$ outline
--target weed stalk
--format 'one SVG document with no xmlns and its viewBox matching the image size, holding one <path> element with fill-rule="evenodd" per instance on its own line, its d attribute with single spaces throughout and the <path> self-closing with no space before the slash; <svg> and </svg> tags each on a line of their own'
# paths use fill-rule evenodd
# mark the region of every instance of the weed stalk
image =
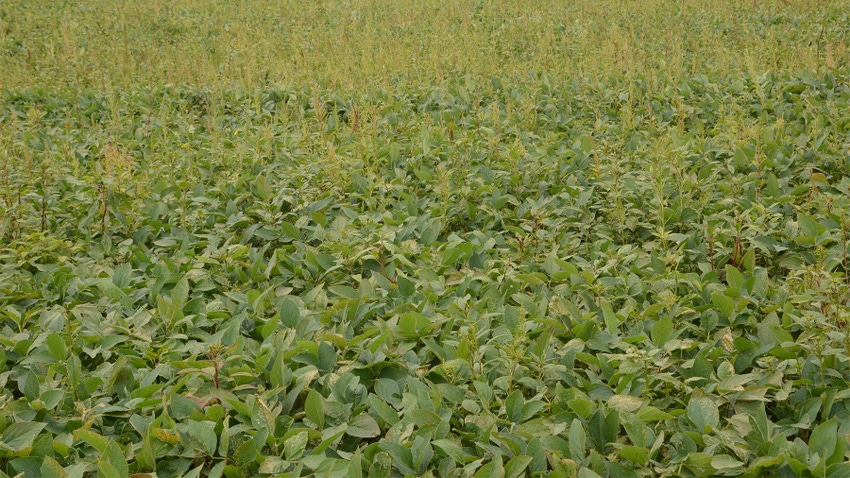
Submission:
<svg viewBox="0 0 850 478">
<path fill-rule="evenodd" d="M 106 188 L 105 184 L 101 181 L 99 187 L 101 198 L 102 207 L 101 214 L 101 236 L 105 235 L 106 222 L 107 218 L 107 199 Z"/>
</svg>

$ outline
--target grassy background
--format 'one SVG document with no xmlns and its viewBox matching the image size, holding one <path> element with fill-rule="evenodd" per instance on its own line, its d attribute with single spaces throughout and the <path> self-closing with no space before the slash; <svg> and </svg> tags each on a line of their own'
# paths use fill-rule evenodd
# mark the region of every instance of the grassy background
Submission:
<svg viewBox="0 0 850 478">
<path fill-rule="evenodd" d="M 266 84 L 319 84 L 339 90 L 385 87 L 397 81 L 430 85 L 458 72 L 487 78 L 491 76 L 527 78 L 530 72 L 548 72 L 562 78 L 664 76 L 816 70 L 847 64 L 850 59 L 850 1 L 785 0 L 716 2 L 711 0 L 579 1 L 524 0 L 484 1 L 407 0 L 395 2 L 355 1 L 253 0 L 240 1 L 156 0 L 141 3 L 111 0 L 83 1 L 25 0 L 0 6 L 0 82 L 5 88 L 79 86 L 106 89 L 135 85 L 188 84 L 209 88 Z"/>
</svg>

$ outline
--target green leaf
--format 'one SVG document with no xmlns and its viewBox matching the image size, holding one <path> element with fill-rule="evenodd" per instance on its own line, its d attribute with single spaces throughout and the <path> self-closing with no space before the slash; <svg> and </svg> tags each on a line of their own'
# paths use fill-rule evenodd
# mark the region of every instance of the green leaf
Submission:
<svg viewBox="0 0 850 478">
<path fill-rule="evenodd" d="M 287 299 L 283 301 L 279 313 L 280 321 L 285 327 L 294 328 L 298 325 L 301 317 L 299 308 L 291 299 Z"/>
<path fill-rule="evenodd" d="M 617 448 L 619 455 L 623 458 L 631 461 L 640 465 L 645 465 L 648 463 L 650 456 L 650 450 L 647 448 L 639 446 L 626 445 L 618 444 Z"/>
<path fill-rule="evenodd" d="M 107 278 L 103 278 L 96 282 L 96 285 L 103 295 L 112 301 L 120 304 L 124 307 L 129 308 L 133 306 L 133 299 L 115 285 L 111 279 Z"/>
<path fill-rule="evenodd" d="M 78 429 L 74 431 L 74 435 L 76 438 L 84 441 L 97 450 L 102 453 L 106 450 L 109 444 L 109 440 L 97 433 L 88 429 Z"/>
<path fill-rule="evenodd" d="M 7 426 L 0 437 L 0 450 L 18 454 L 33 446 L 34 441 L 45 427 L 46 423 L 36 422 L 18 422 Z"/>
<path fill-rule="evenodd" d="M 687 416 L 696 427 L 700 433 L 707 432 L 706 427 L 709 426 L 716 430 L 719 424 L 719 412 L 717 407 L 714 402 L 699 389 L 695 389 L 692 393 L 686 408 Z"/>
<path fill-rule="evenodd" d="M 381 432 L 378 423 L 369 415 L 362 413 L 353 418 L 349 423 L 346 432 L 348 435 L 361 438 L 373 438 L 379 436 Z"/>
<path fill-rule="evenodd" d="M 257 446 L 254 440 L 247 440 L 238 447 L 233 454 L 233 458 L 238 465 L 247 465 L 255 462 L 255 461 L 258 456 Z"/>
<path fill-rule="evenodd" d="M 260 332 L 261 337 L 265 340 L 277 331 L 281 321 L 278 315 L 267 320 L 265 324 L 261 327 Z"/>
<path fill-rule="evenodd" d="M 50 333 L 46 340 L 50 356 L 57 361 L 63 361 L 67 359 L 67 350 L 65 340 L 59 333 Z"/>
<path fill-rule="evenodd" d="M 102 463 L 105 459 L 111 465 L 121 478 L 127 478 L 129 474 L 129 467 L 123 450 L 119 447 L 115 441 L 110 440 L 101 458 Z"/>
<path fill-rule="evenodd" d="M 502 461 L 502 457 L 500 454 L 494 456 L 491 462 L 483 466 L 475 473 L 474 478 L 502 478 L 504 471 Z"/>
<path fill-rule="evenodd" d="M 505 401 L 507 419 L 516 423 L 520 423 L 522 418 L 522 409 L 525 403 L 523 395 L 521 391 L 517 390 L 510 394 Z"/>
<path fill-rule="evenodd" d="M 230 434 L 229 419 L 225 418 L 222 422 L 222 429 L 219 436 L 219 445 L 218 450 L 219 456 L 225 457 L 229 456 L 230 444 Z"/>
<path fill-rule="evenodd" d="M 405 298 L 409 298 L 414 294 L 415 290 L 415 286 L 414 282 L 407 278 L 401 275 L 397 277 L 398 290 L 400 295 Z"/>
<path fill-rule="evenodd" d="M 815 427 L 812 432 L 808 443 L 810 455 L 816 453 L 823 459 L 830 457 L 835 450 L 838 438 L 837 436 L 838 426 L 838 421 L 834 418 L 822 423 Z"/>
<path fill-rule="evenodd" d="M 505 474 L 505 478 L 517 478 L 522 475 L 533 459 L 532 456 L 520 455 L 513 458 L 506 463 L 504 468 Z"/>
<path fill-rule="evenodd" d="M 730 264 L 725 265 L 726 280 L 728 284 L 727 293 L 726 293 L 729 297 L 736 298 L 741 296 L 745 286 L 745 282 L 744 277 L 738 269 Z M 725 314 L 728 316 L 731 314 Z"/>
<path fill-rule="evenodd" d="M 817 236 L 820 234 L 822 227 L 815 219 L 802 213 L 798 213 L 797 217 L 800 227 L 802 233 L 806 236 Z"/>
<path fill-rule="evenodd" d="M 639 475 L 633 470 L 612 461 L 606 461 L 605 465 L 611 477 L 626 478 L 639 478 Z"/>
<path fill-rule="evenodd" d="M 172 320 L 180 320 L 183 316 L 183 309 L 187 301 L 189 293 L 189 286 L 187 278 L 184 276 L 176 283 L 170 294 L 173 309 L 172 314 Z"/>
<path fill-rule="evenodd" d="M 464 452 L 462 447 L 453 441 L 448 439 L 436 439 L 431 442 L 433 446 L 438 448 L 454 460 L 456 464 L 462 465 L 466 463 L 466 453 Z"/>
<path fill-rule="evenodd" d="M 377 396 L 373 394 L 370 394 L 367 400 L 372 411 L 379 417 L 391 426 L 396 424 L 400 419 L 398 412 Z"/>
<path fill-rule="evenodd" d="M 671 317 L 667 316 L 655 322 L 652 326 L 650 332 L 650 337 L 653 343 L 658 347 L 659 347 L 666 343 L 672 334 L 673 326 Z"/>
<path fill-rule="evenodd" d="M 579 397 L 568 401 L 567 404 L 573 411 L 581 417 L 586 419 L 586 418 L 590 417 L 594 410 L 594 402 L 593 402 L 585 398 Z"/>
<path fill-rule="evenodd" d="M 197 403 L 192 400 L 176 393 L 169 394 L 168 412 L 175 420 L 182 420 L 189 417 L 194 412 L 201 411 Z"/>
<path fill-rule="evenodd" d="M 214 430 L 215 425 L 213 422 L 207 421 L 188 420 L 186 423 L 186 429 L 190 437 L 197 441 L 201 445 L 204 452 L 210 457 L 214 456 L 217 445 L 217 437 Z"/>
<path fill-rule="evenodd" d="M 581 468 L 577 474 L 577 478 L 601 478 L 600 475 L 595 472 L 589 468 Z M 618 476 L 613 474 L 612 474 L 612 476 Z"/>
<path fill-rule="evenodd" d="M 349 466 L 347 471 L 346 478 L 362 478 L 363 474 L 362 465 L 362 458 L 360 449 L 358 449 L 352 455 L 349 461 Z"/>
<path fill-rule="evenodd" d="M 70 354 L 66 365 L 67 371 L 67 376 L 72 392 L 76 392 L 76 391 L 80 384 L 82 375 L 81 364 L 79 357 L 75 354 Z"/>
<path fill-rule="evenodd" d="M 29 369 L 26 374 L 22 375 L 18 382 L 19 382 L 18 388 L 30 402 L 40 397 L 40 384 L 37 376 Z"/>
<path fill-rule="evenodd" d="M 647 405 L 638 410 L 637 415 L 638 418 L 646 423 L 672 419 L 674 418 L 671 414 L 664 412 L 653 406 Z"/>
<path fill-rule="evenodd" d="M 609 302 L 604 300 L 601 305 L 603 313 L 603 317 L 606 328 L 606 330 L 609 334 L 616 335 L 619 328 L 620 323 L 619 319 L 614 312 Z"/>
<path fill-rule="evenodd" d="M 735 308 L 735 303 L 732 298 L 720 293 L 712 293 L 711 298 L 712 302 L 718 310 L 719 310 L 727 317 L 732 318 Z"/>
<path fill-rule="evenodd" d="M 284 455 L 287 460 L 292 460 L 299 459 L 303 454 L 309 439 L 309 435 L 307 431 L 301 431 L 285 440 L 284 445 Z"/>
<path fill-rule="evenodd" d="M 142 446 L 138 453 L 137 458 L 139 464 L 142 470 L 154 471 L 156 467 L 156 453 L 153 440 L 149 429 L 146 429 L 142 441 Z"/>
<path fill-rule="evenodd" d="M 320 393 L 314 390 L 310 390 L 306 399 L 305 408 L 306 417 L 311 421 L 318 426 L 319 429 L 323 429 L 325 422 L 324 403 L 324 399 Z"/>
<path fill-rule="evenodd" d="M 383 450 L 387 451 L 392 458 L 393 464 L 401 473 L 415 475 L 417 474 L 410 449 L 398 444 L 390 442 L 381 442 L 379 446 Z"/>
<path fill-rule="evenodd" d="M 63 467 L 53 458 L 49 456 L 46 456 L 42 459 L 44 460 L 41 466 L 41 478 L 67 478 L 67 473 Z"/>
<path fill-rule="evenodd" d="M 736 147 L 734 152 L 733 159 L 736 167 L 740 170 L 744 170 L 748 169 L 750 165 L 750 161 L 745 151 L 741 147 Z"/>
<path fill-rule="evenodd" d="M 278 475 L 283 473 L 290 467 L 290 463 L 276 456 L 266 456 L 258 469 L 259 474 Z"/>
<path fill-rule="evenodd" d="M 262 200 L 266 200 L 271 194 L 271 189 L 267 181 L 263 175 L 257 175 L 254 182 L 255 189 L 258 197 Z"/>
<path fill-rule="evenodd" d="M 126 478 L 126 476 L 121 475 L 121 474 L 114 465 L 112 465 L 108 460 L 102 459 L 98 461 L 97 476 L 99 478 Z"/>
<path fill-rule="evenodd" d="M 836 463 L 829 466 L 826 471 L 826 476 L 829 478 L 850 478 L 850 463 L 842 462 L 844 463 Z"/>
<path fill-rule="evenodd" d="M 335 368 L 337 361 L 337 354 L 333 347 L 328 342 L 321 342 L 318 347 L 318 369 L 324 374 L 330 373 Z"/>
<path fill-rule="evenodd" d="M 292 240 L 301 240 L 301 233 L 299 229 L 289 222 L 285 221 L 280 221 L 279 224 L 282 232 Z"/>
<path fill-rule="evenodd" d="M 570 456 L 576 462 L 580 463 L 585 459 L 586 441 L 586 434 L 582 425 L 581 421 L 577 419 L 572 420 L 569 430 L 569 441 L 568 439 Z"/>
<path fill-rule="evenodd" d="M 720 470 L 727 470 L 727 472 L 731 469 L 737 469 L 742 467 L 744 463 L 738 460 L 727 454 L 720 454 L 714 456 L 711 461 L 711 465 L 713 469 Z"/>
</svg>

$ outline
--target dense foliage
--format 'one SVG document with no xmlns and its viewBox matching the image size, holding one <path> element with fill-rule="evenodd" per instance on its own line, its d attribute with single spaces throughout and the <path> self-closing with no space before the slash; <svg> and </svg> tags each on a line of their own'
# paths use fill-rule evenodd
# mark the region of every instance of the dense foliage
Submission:
<svg viewBox="0 0 850 478">
<path fill-rule="evenodd" d="M 331 91 L 276 87 L 250 91 L 165 87 L 117 91 L 3 92 L 0 100 L 2 241 L 0 288 L 0 475 L 125 477 L 136 472 L 160 476 L 353 476 L 589 476 L 724 475 L 845 476 L 850 418 L 850 325 L 847 247 L 850 234 L 850 88 L 845 74 L 832 74 L 559 83 L 539 74 L 523 82 L 458 78 L 441 87 L 342 96 Z"/>
<path fill-rule="evenodd" d="M 733 476 L 850 477 L 850 100 L 850 0 L 455 1 L 451 0 L 150 0 L 145 2 L 22 0 L 0 3 L 0 478 L 329 476 L 536 477 Z"/>
</svg>

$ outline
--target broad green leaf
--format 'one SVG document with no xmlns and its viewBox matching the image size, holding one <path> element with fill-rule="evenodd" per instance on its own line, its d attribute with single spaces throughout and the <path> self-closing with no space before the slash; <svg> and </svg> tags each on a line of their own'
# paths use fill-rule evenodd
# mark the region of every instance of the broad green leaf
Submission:
<svg viewBox="0 0 850 478">
<path fill-rule="evenodd" d="M 233 454 L 233 458 L 237 464 L 244 465 L 254 463 L 258 455 L 258 452 L 256 444 L 254 440 L 247 440 L 238 447 Z"/>
<path fill-rule="evenodd" d="M 305 401 L 305 411 L 308 419 L 318 426 L 319 429 L 323 429 L 325 422 L 324 399 L 320 393 L 314 390 L 310 390 Z"/>
<path fill-rule="evenodd" d="M 84 441 L 97 450 L 102 453 L 106 450 L 109 444 L 109 440 L 101 435 L 88 429 L 78 429 L 74 431 L 74 435 L 76 438 Z"/>
<path fill-rule="evenodd" d="M 609 302 L 604 300 L 601 306 L 603 313 L 603 317 L 607 332 L 616 335 L 620 323 L 619 319 L 614 312 Z"/>
<path fill-rule="evenodd" d="M 719 424 L 719 412 L 717 407 L 714 402 L 699 389 L 695 389 L 691 395 L 686 408 L 687 416 L 696 427 L 700 433 L 707 432 L 706 427 L 709 426 L 716 430 Z"/>
<path fill-rule="evenodd" d="M 279 313 L 281 323 L 286 327 L 295 328 L 298 324 L 300 320 L 300 311 L 297 305 L 291 299 L 286 299 L 281 306 Z"/>
<path fill-rule="evenodd" d="M 19 453 L 33 446 L 34 441 L 45 427 L 46 423 L 36 422 L 17 422 L 7 426 L 0 437 L 0 450 L 13 453 Z"/>
<path fill-rule="evenodd" d="M 742 148 L 739 147 L 735 149 L 733 157 L 736 167 L 740 170 L 746 170 L 750 165 L 750 161 L 746 153 Z"/>
<path fill-rule="evenodd" d="M 375 395 L 370 395 L 367 400 L 370 407 L 376 415 L 386 422 L 391 426 L 396 424 L 400 419 L 398 412 L 381 399 Z"/>
<path fill-rule="evenodd" d="M 636 472 L 618 463 L 611 461 L 606 461 L 605 465 L 611 477 L 634 478 L 638 478 L 639 476 Z"/>
<path fill-rule="evenodd" d="M 284 442 L 284 455 L 287 460 L 294 460 L 300 458 L 305 451 L 307 443 L 308 443 L 309 435 L 307 431 L 301 431 L 290 437 Z"/>
<path fill-rule="evenodd" d="M 219 441 L 218 452 L 219 456 L 225 457 L 229 456 L 230 444 L 230 435 L 229 418 L 225 418 L 222 422 L 222 429 L 219 435 Z"/>
<path fill-rule="evenodd" d="M 504 472 L 501 455 L 496 455 L 491 462 L 484 465 L 475 473 L 474 478 L 500 478 L 505 475 Z"/>
<path fill-rule="evenodd" d="M 40 384 L 37 376 L 30 370 L 19 378 L 18 383 L 18 387 L 19 389 L 29 401 L 37 400 L 40 396 Z"/>
<path fill-rule="evenodd" d="M 674 417 L 668 413 L 662 411 L 655 407 L 650 405 L 646 405 L 640 409 L 637 413 L 637 417 L 643 421 L 648 423 L 651 422 L 657 422 L 657 421 L 673 419 Z"/>
<path fill-rule="evenodd" d="M 318 349 L 318 365 L 320 372 L 327 374 L 333 370 L 337 362 L 337 354 L 333 347 L 328 342 L 320 342 Z"/>
<path fill-rule="evenodd" d="M 47 337 L 46 341 L 50 355 L 54 359 L 58 361 L 63 361 L 67 359 L 67 351 L 65 339 L 59 333 L 52 333 Z"/>
<path fill-rule="evenodd" d="M 369 415 L 362 413 L 353 418 L 351 422 L 349 422 L 346 432 L 349 435 L 361 438 L 373 438 L 379 436 L 381 431 L 377 422 Z"/>
<path fill-rule="evenodd" d="M 730 297 L 735 298 L 740 297 L 745 288 L 745 282 L 744 277 L 738 269 L 730 264 L 725 265 L 726 278 L 728 285 L 726 294 Z"/>
<path fill-rule="evenodd" d="M 797 214 L 797 219 L 800 225 L 801 231 L 805 236 L 819 236 L 822 226 L 815 219 L 810 216 L 800 213 Z"/>
<path fill-rule="evenodd" d="M 580 464 L 585 458 L 586 442 L 586 435 L 581 422 L 577 419 L 574 418 L 569 428 L 569 449 L 571 458 Z"/>
<path fill-rule="evenodd" d="M 120 473 L 114 465 L 107 460 L 103 459 L 98 461 L 97 472 L 97 478 L 127 478 L 127 476 Z"/>
<path fill-rule="evenodd" d="M 254 184 L 257 195 L 262 201 L 268 199 L 271 194 L 271 189 L 267 181 L 263 175 L 258 175 L 255 179 Z"/>
<path fill-rule="evenodd" d="M 589 468 L 584 467 L 579 469 L 577 476 L 577 478 L 601 478 L 601 476 Z"/>
<path fill-rule="evenodd" d="M 150 434 L 149 428 L 145 433 L 142 439 L 142 445 L 136 457 L 142 470 L 156 470 L 156 452 L 153 440 Z"/>
<path fill-rule="evenodd" d="M 511 459 L 505 464 L 504 471 L 505 478 L 517 478 L 523 474 L 533 459 L 531 456 L 520 455 Z"/>
<path fill-rule="evenodd" d="M 712 302 L 718 310 L 719 310 L 727 317 L 732 317 L 735 310 L 735 304 L 734 300 L 730 297 L 720 293 L 712 293 L 711 298 Z"/>
<path fill-rule="evenodd" d="M 510 394 L 505 401 L 507 418 L 515 423 L 519 423 L 522 418 L 522 409 L 525 403 L 524 397 L 521 392 L 517 390 Z"/>
<path fill-rule="evenodd" d="M 53 458 L 49 456 L 42 457 L 44 461 L 41 466 L 41 478 L 67 478 L 67 473 L 63 467 Z"/>
<path fill-rule="evenodd" d="M 453 441 L 448 439 L 439 439 L 431 441 L 432 445 L 439 449 L 454 460 L 456 464 L 464 464 L 467 456 L 462 447 Z"/>
<path fill-rule="evenodd" d="M 72 353 L 69 357 L 66 365 L 68 376 L 68 381 L 72 392 L 76 392 L 76 391 L 80 384 L 82 379 L 81 361 L 77 355 Z"/>
<path fill-rule="evenodd" d="M 133 306 L 133 299 L 115 285 L 111 279 L 103 278 L 96 283 L 102 294 L 111 300 L 120 304 L 123 306 L 128 308 Z"/>
<path fill-rule="evenodd" d="M 285 221 L 280 221 L 279 226 L 282 232 L 292 240 L 301 240 L 301 233 L 299 229 L 295 227 L 292 223 Z"/>
<path fill-rule="evenodd" d="M 101 458 L 101 462 L 106 461 L 111 465 L 121 478 L 127 478 L 129 474 L 129 467 L 123 450 L 119 447 L 115 441 L 110 440 Z"/>
<path fill-rule="evenodd" d="M 257 471 L 262 474 L 277 475 L 284 473 L 289 467 L 290 463 L 276 456 L 266 456 Z"/>
<path fill-rule="evenodd" d="M 275 316 L 268 319 L 265 324 L 261 327 L 260 332 L 262 338 L 266 339 L 276 332 L 278 329 L 280 322 L 279 316 Z"/>
<path fill-rule="evenodd" d="M 836 463 L 829 466 L 826 470 L 826 476 L 829 478 L 850 478 L 850 463 L 845 462 L 841 463 Z"/>
<path fill-rule="evenodd" d="M 183 309 L 187 301 L 189 293 L 189 286 L 187 278 L 184 276 L 176 283 L 170 294 L 173 308 L 172 315 L 172 319 L 177 320 L 183 317 Z"/>
<path fill-rule="evenodd" d="M 720 454 L 714 456 L 711 461 L 711 465 L 714 469 L 718 470 L 722 470 L 737 469 L 742 467 L 744 463 L 738 460 L 727 454 Z"/>
<path fill-rule="evenodd" d="M 834 418 L 815 426 L 812 432 L 808 443 L 810 455 L 816 453 L 823 459 L 827 458 L 833 454 L 838 440 L 837 434 L 838 428 L 838 421 Z"/>
<path fill-rule="evenodd" d="M 650 450 L 644 447 L 628 445 L 618 445 L 617 447 L 619 455 L 623 458 L 631 461 L 640 465 L 645 465 L 648 463 L 650 456 Z"/>
<path fill-rule="evenodd" d="M 189 435 L 200 444 L 204 452 L 209 456 L 214 456 L 217 445 L 217 437 L 214 430 L 215 423 L 206 421 L 187 420 L 186 425 L 186 429 Z"/>
<path fill-rule="evenodd" d="M 392 458 L 394 467 L 398 469 L 401 473 L 415 475 L 417 474 L 410 449 L 398 444 L 390 442 L 381 442 L 379 446 L 383 450 L 387 451 Z"/>
<path fill-rule="evenodd" d="M 653 343 L 654 344 L 659 347 L 666 343 L 671 336 L 673 328 L 672 319 L 668 316 L 665 317 L 655 322 L 651 328 L 650 333 L 650 337 Z"/>
</svg>

